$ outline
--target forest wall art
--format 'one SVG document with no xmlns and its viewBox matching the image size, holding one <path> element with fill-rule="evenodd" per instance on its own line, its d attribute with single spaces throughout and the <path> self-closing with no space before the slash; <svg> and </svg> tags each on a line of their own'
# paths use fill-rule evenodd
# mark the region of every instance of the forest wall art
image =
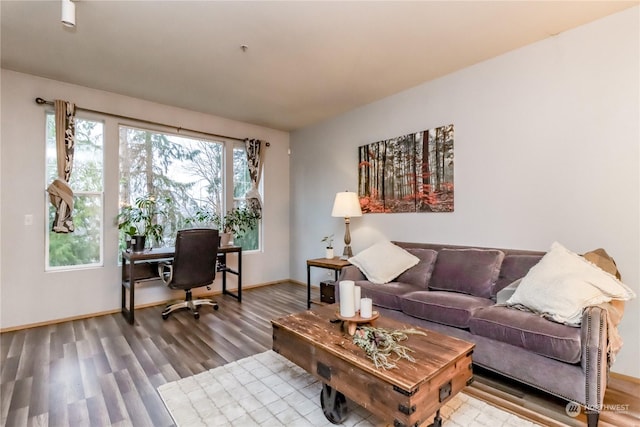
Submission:
<svg viewBox="0 0 640 427">
<path fill-rule="evenodd" d="M 453 179 L 454 169 L 454 125 L 450 124 L 365 145 L 359 147 L 359 174 L 358 195 L 363 213 L 433 212 L 452 212 L 454 207 L 454 183 Z"/>
</svg>

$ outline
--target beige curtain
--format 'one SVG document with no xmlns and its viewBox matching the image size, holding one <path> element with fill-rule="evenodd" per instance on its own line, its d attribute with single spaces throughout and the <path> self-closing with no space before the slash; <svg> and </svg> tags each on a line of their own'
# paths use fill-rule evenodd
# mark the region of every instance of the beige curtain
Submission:
<svg viewBox="0 0 640 427">
<path fill-rule="evenodd" d="M 251 189 L 245 194 L 245 198 L 248 208 L 261 215 L 262 211 L 262 203 L 261 196 L 258 190 L 259 183 L 262 171 L 263 163 L 265 142 L 257 139 L 245 139 L 245 148 L 247 155 L 247 160 L 251 182 Z"/>
<path fill-rule="evenodd" d="M 47 189 L 52 205 L 56 208 L 56 212 L 52 230 L 58 233 L 66 233 L 73 232 L 74 228 L 72 216 L 73 206 L 73 192 L 69 184 L 72 171 L 75 139 L 75 104 L 60 100 L 55 100 L 56 147 L 57 153 L 57 169 L 58 177 L 51 183 Z"/>
</svg>

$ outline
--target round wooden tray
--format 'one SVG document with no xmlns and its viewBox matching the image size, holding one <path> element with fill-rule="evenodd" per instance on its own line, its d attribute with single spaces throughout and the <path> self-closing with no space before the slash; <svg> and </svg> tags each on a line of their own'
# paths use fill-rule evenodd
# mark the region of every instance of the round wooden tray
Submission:
<svg viewBox="0 0 640 427">
<path fill-rule="evenodd" d="M 347 317 L 341 316 L 339 310 L 337 310 L 336 313 L 337 318 L 343 321 L 343 324 L 346 325 L 347 332 L 351 335 L 354 335 L 356 329 L 359 324 L 363 324 L 370 323 L 374 321 L 379 318 L 380 314 L 378 311 L 372 311 L 372 316 L 368 318 L 363 318 L 358 314 L 352 317 Z"/>
</svg>

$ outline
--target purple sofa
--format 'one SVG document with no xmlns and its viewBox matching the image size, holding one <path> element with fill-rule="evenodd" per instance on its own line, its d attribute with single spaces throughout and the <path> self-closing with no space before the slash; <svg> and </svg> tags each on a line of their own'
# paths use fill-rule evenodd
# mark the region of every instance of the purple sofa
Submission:
<svg viewBox="0 0 640 427">
<path fill-rule="evenodd" d="M 504 294 L 509 285 L 526 274 L 543 256 L 544 252 L 533 251 L 399 242 L 393 242 L 419 258 L 420 262 L 388 284 L 372 284 L 356 266 L 348 266 L 342 270 L 340 280 L 352 280 L 361 288 L 362 296 L 371 298 L 382 315 L 443 333 L 475 343 L 474 364 L 585 407 L 589 426 L 597 426 L 606 386 L 609 368 L 607 350 L 607 311 L 597 306 L 585 309 L 580 329 L 549 321 L 532 313 L 496 304 L 498 293 Z"/>
</svg>

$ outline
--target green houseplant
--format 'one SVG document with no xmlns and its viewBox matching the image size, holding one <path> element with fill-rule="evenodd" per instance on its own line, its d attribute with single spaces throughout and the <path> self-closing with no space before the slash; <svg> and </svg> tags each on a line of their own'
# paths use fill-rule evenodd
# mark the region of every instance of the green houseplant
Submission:
<svg viewBox="0 0 640 427">
<path fill-rule="evenodd" d="M 334 237 L 333 233 L 332 235 L 324 236 L 321 241 L 326 243 L 326 253 L 325 257 L 328 259 L 332 259 L 334 256 L 334 252 L 332 244 Z"/>
<path fill-rule="evenodd" d="M 213 214 L 213 222 L 217 227 L 221 234 L 221 245 L 228 245 L 231 239 L 231 236 L 240 237 L 257 226 L 261 217 L 260 213 L 242 206 L 241 208 L 235 208 L 229 211 L 225 215 Z"/>
<path fill-rule="evenodd" d="M 185 219 L 186 226 L 204 227 L 208 227 L 212 226 L 219 230 L 221 242 L 221 246 L 228 246 L 231 242 L 232 236 L 241 237 L 247 232 L 253 230 L 257 225 L 262 216 L 258 213 L 245 207 L 235 208 L 229 211 L 224 215 L 204 209 L 200 208 L 190 217 Z"/>
<path fill-rule="evenodd" d="M 158 222 L 159 217 L 164 216 L 165 212 L 162 208 L 163 204 L 170 203 L 170 198 L 165 198 L 158 200 L 153 195 L 145 195 L 147 196 L 137 198 L 133 205 L 126 205 L 122 207 L 117 217 L 118 227 L 125 235 L 126 240 L 130 243 L 131 249 L 138 252 L 143 250 L 147 241 L 151 241 L 151 244 L 161 245 L 163 241 L 164 226 Z"/>
</svg>

